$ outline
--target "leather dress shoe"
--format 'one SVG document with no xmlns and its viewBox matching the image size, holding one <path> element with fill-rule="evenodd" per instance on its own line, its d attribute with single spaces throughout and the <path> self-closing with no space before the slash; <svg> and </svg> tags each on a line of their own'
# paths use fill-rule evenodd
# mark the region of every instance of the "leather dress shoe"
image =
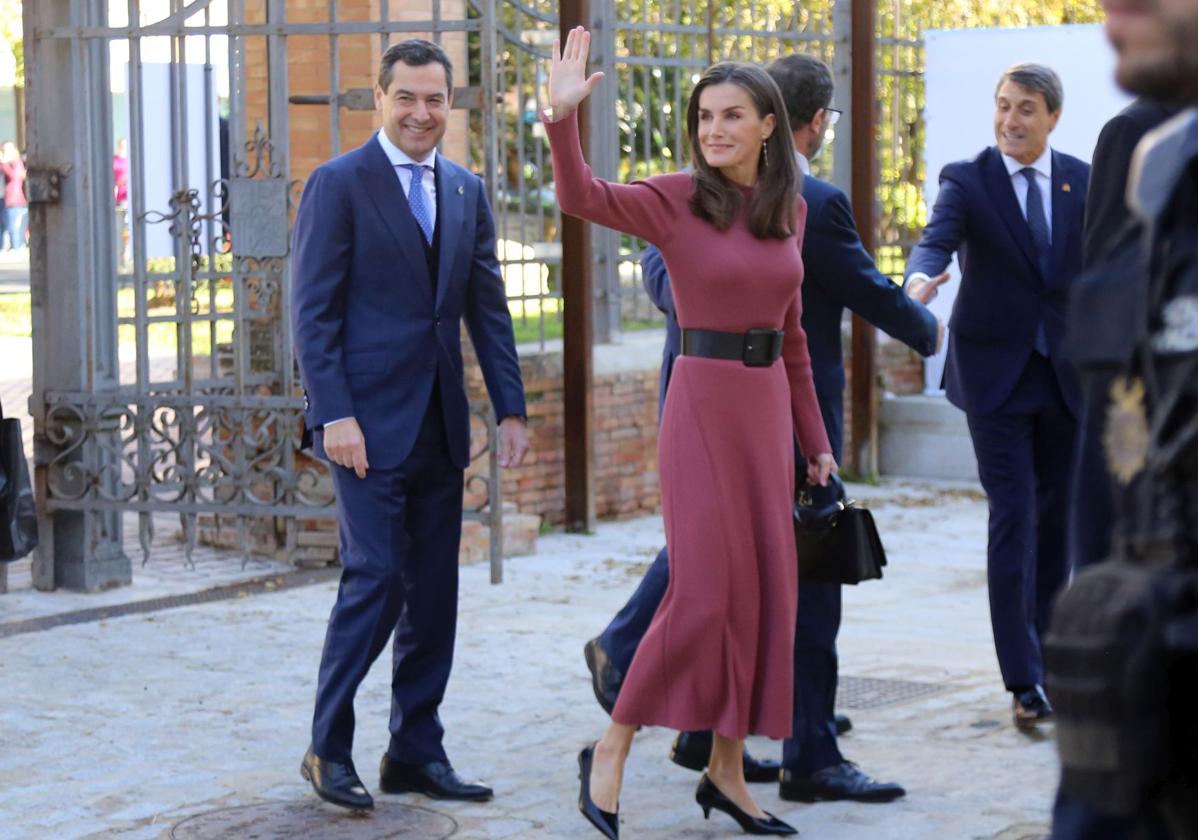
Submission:
<svg viewBox="0 0 1198 840">
<path fill-rule="evenodd" d="M 850 731 L 853 727 L 852 721 L 847 715 L 839 714 L 835 714 L 834 719 L 837 736 L 841 736 Z"/>
<path fill-rule="evenodd" d="M 892 801 L 905 795 L 905 789 L 898 784 L 878 782 L 862 771 L 852 762 L 845 760 L 840 763 L 820 770 L 808 776 L 797 776 L 788 771 L 783 771 L 778 793 L 783 800 L 803 802 L 848 800 L 879 803 Z"/>
<path fill-rule="evenodd" d="M 310 745 L 304 756 L 300 770 L 302 778 L 311 783 L 313 789 L 320 798 L 330 803 L 341 807 L 358 810 L 369 810 L 374 808 L 373 799 L 362 783 L 351 762 L 342 763 L 325 760 L 316 755 Z"/>
<path fill-rule="evenodd" d="M 592 678 L 592 687 L 597 701 L 607 714 L 611 716 L 624 676 L 614 665 L 601 645 L 599 639 L 595 638 L 587 642 L 584 648 L 584 657 Z"/>
<path fill-rule="evenodd" d="M 1013 691 L 1013 717 L 1015 725 L 1020 728 L 1033 727 L 1051 719 L 1053 715 L 1053 710 L 1049 701 L 1040 685 L 1035 685 L 1029 688 Z"/>
<path fill-rule="evenodd" d="M 491 788 L 480 783 L 469 783 L 462 779 L 447 761 L 439 761 L 420 765 L 399 763 L 385 753 L 380 764 L 380 789 L 388 794 L 415 792 L 437 799 L 468 801 L 486 801 L 492 799 L 493 793 Z"/>
<path fill-rule="evenodd" d="M 702 771 L 706 768 L 709 761 L 713 740 L 710 732 L 697 733 L 689 732 L 681 732 L 675 739 L 671 749 L 670 758 L 674 763 L 691 770 Z M 746 749 L 743 754 L 744 774 L 746 781 L 750 783 L 774 782 L 778 780 L 781 767 L 779 763 L 771 760 L 754 758 Z"/>
</svg>

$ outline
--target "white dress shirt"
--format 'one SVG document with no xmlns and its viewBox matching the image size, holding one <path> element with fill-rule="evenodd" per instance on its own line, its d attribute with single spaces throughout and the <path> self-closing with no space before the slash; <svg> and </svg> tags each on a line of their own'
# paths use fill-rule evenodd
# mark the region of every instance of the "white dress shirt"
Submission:
<svg viewBox="0 0 1198 840">
<path fill-rule="evenodd" d="M 1052 198 L 1051 171 L 1052 167 L 1051 148 L 1046 147 L 1041 156 L 1029 166 L 1035 170 L 1035 176 L 1040 192 L 1051 243 L 1052 229 Z M 1028 185 L 1026 177 L 1022 173 L 1022 169 L 1029 165 L 1021 163 L 1008 155 L 1002 153 L 1002 160 L 1010 176 L 1012 185 L 1023 217 L 1027 219 L 1027 205 Z M 918 278 L 927 281 L 931 279 L 925 272 L 913 272 L 907 279 L 907 283 Z"/>
<path fill-rule="evenodd" d="M 435 171 L 436 153 L 435 149 L 422 160 L 415 160 L 390 141 L 384 130 L 380 129 L 376 136 L 381 147 L 391 163 L 399 180 L 405 196 L 409 194 L 413 172 L 406 168 L 406 164 L 421 164 L 429 168 L 423 171 L 422 185 L 425 195 L 425 205 L 428 209 L 432 228 L 435 229 L 437 212 Z M 343 417 L 322 424 L 326 429 L 351 417 Z"/>
<path fill-rule="evenodd" d="M 808 176 L 810 175 L 810 165 L 807 157 L 802 153 L 796 150 L 795 155 L 798 166 L 803 175 Z"/>
</svg>

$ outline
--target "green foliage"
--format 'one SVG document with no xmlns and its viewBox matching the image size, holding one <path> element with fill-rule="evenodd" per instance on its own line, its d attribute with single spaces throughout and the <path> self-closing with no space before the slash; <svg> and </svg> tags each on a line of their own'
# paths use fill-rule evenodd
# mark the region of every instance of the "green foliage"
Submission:
<svg viewBox="0 0 1198 840">
<path fill-rule="evenodd" d="M 0 336 L 7 337 L 31 337 L 31 310 L 30 293 L 26 291 L 0 294 Z"/>
<path fill-rule="evenodd" d="M 25 87 L 22 12 L 22 0 L 0 0 L 0 37 L 10 48 L 16 60 L 16 87 Z"/>
</svg>

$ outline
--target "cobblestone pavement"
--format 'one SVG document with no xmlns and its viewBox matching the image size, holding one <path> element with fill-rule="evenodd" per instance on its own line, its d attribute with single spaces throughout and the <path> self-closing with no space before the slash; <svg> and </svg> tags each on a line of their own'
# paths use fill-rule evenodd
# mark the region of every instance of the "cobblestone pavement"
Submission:
<svg viewBox="0 0 1198 840">
<path fill-rule="evenodd" d="M 381 796 L 374 816 L 356 819 L 318 803 L 297 772 L 307 735 L 324 624 L 336 591 L 333 582 L 0 638 L 0 838 L 318 837 L 588 838 L 596 836 L 576 812 L 576 754 L 607 722 L 592 696 L 580 649 L 631 592 L 662 539 L 660 519 L 648 518 L 600 526 L 592 536 L 543 536 L 537 555 L 509 560 L 503 585 L 490 586 L 485 565 L 463 568 L 457 660 L 443 711 L 449 754 L 461 772 L 493 783 L 496 799 L 484 805 L 436 802 L 419 796 Z M 841 740 L 844 753 L 874 775 L 906 784 L 909 797 L 889 805 L 784 803 L 771 784 L 754 788 L 763 806 L 819 840 L 1043 838 L 1058 767 L 1051 741 L 1015 731 L 992 651 L 984 577 L 985 504 L 975 487 L 887 480 L 881 487 L 851 487 L 874 508 L 890 557 L 885 580 L 847 589 L 841 645 L 842 709 L 853 717 L 855 729 Z M 717 812 L 706 822 L 692 799 L 697 776 L 668 762 L 669 730 L 647 729 L 637 736 L 622 799 L 622 832 L 629 838 L 713 838 L 738 836 L 735 824 Z M 388 665 L 377 663 L 359 693 L 356 761 L 368 786 L 375 787 L 377 762 L 387 743 Z M 26 592 L 19 597 L 46 603 L 37 614 L 79 607 L 78 596 Z M 778 744 L 753 738 L 751 749 L 776 757 Z"/>
</svg>

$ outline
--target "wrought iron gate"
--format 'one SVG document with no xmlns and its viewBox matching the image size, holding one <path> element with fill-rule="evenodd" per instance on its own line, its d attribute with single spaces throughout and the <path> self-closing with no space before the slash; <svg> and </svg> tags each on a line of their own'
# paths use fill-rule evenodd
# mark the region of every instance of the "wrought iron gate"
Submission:
<svg viewBox="0 0 1198 840">
<path fill-rule="evenodd" d="M 122 547 L 122 517 L 134 512 L 145 563 L 158 514 L 178 514 L 189 553 L 204 526 L 231 528 L 242 551 L 274 547 L 290 558 L 301 552 L 306 521 L 333 516 L 331 488 L 322 467 L 296 451 L 301 410 L 288 321 L 288 239 L 303 179 L 318 163 L 364 140 L 372 129 L 372 80 L 378 56 L 390 38 L 420 34 L 445 44 L 465 82 L 456 92 L 446 151 L 485 177 L 497 218 L 500 255 L 519 335 L 542 342 L 560 312 L 558 221 L 547 148 L 537 122 L 548 50 L 558 26 L 556 0 L 41 0 L 25 4 L 33 251 L 35 468 L 46 536 L 34 573 L 38 586 L 94 589 L 126 581 L 132 566 Z M 692 78 L 712 59 L 766 60 L 786 50 L 809 50 L 834 59 L 833 43 L 846 34 L 834 0 L 808 7 L 757 0 L 664 0 L 636 3 L 594 0 L 595 61 L 610 77 L 597 106 L 594 169 L 605 177 L 625 179 L 685 163 L 682 113 Z M 642 297 L 636 266 L 641 244 L 609 231 L 595 231 L 597 336 L 603 341 L 659 318 Z M 474 466 L 468 484 L 469 515 L 491 524 L 493 580 L 499 577 L 502 506 L 489 409 L 476 405 Z M 127 197 L 120 194 L 113 150 L 127 137 Z"/>
<path fill-rule="evenodd" d="M 451 157 L 465 160 L 494 184 L 494 0 L 429 0 L 416 15 L 412 3 L 381 0 L 328 0 L 323 4 L 268 0 L 41 0 L 26 5 L 33 255 L 35 471 L 46 539 L 34 572 L 37 586 L 94 590 L 128 581 L 132 565 L 122 548 L 122 515 L 135 511 L 144 562 L 148 559 L 156 513 L 178 514 L 189 557 L 202 526 L 234 528 L 243 554 L 266 545 L 292 558 L 302 547 L 305 523 L 333 516 L 331 484 L 322 466 L 297 451 L 302 411 L 289 324 L 288 236 L 304 178 L 316 164 L 369 137 L 376 61 L 390 38 L 418 33 L 446 45 L 464 80 L 446 139 Z M 482 464 L 469 481 L 468 515 L 491 524 L 492 579 L 498 579 L 502 509 L 489 406 L 475 405 L 474 456 Z M 119 138 L 128 138 L 128 157 L 121 158 Z"/>
</svg>

